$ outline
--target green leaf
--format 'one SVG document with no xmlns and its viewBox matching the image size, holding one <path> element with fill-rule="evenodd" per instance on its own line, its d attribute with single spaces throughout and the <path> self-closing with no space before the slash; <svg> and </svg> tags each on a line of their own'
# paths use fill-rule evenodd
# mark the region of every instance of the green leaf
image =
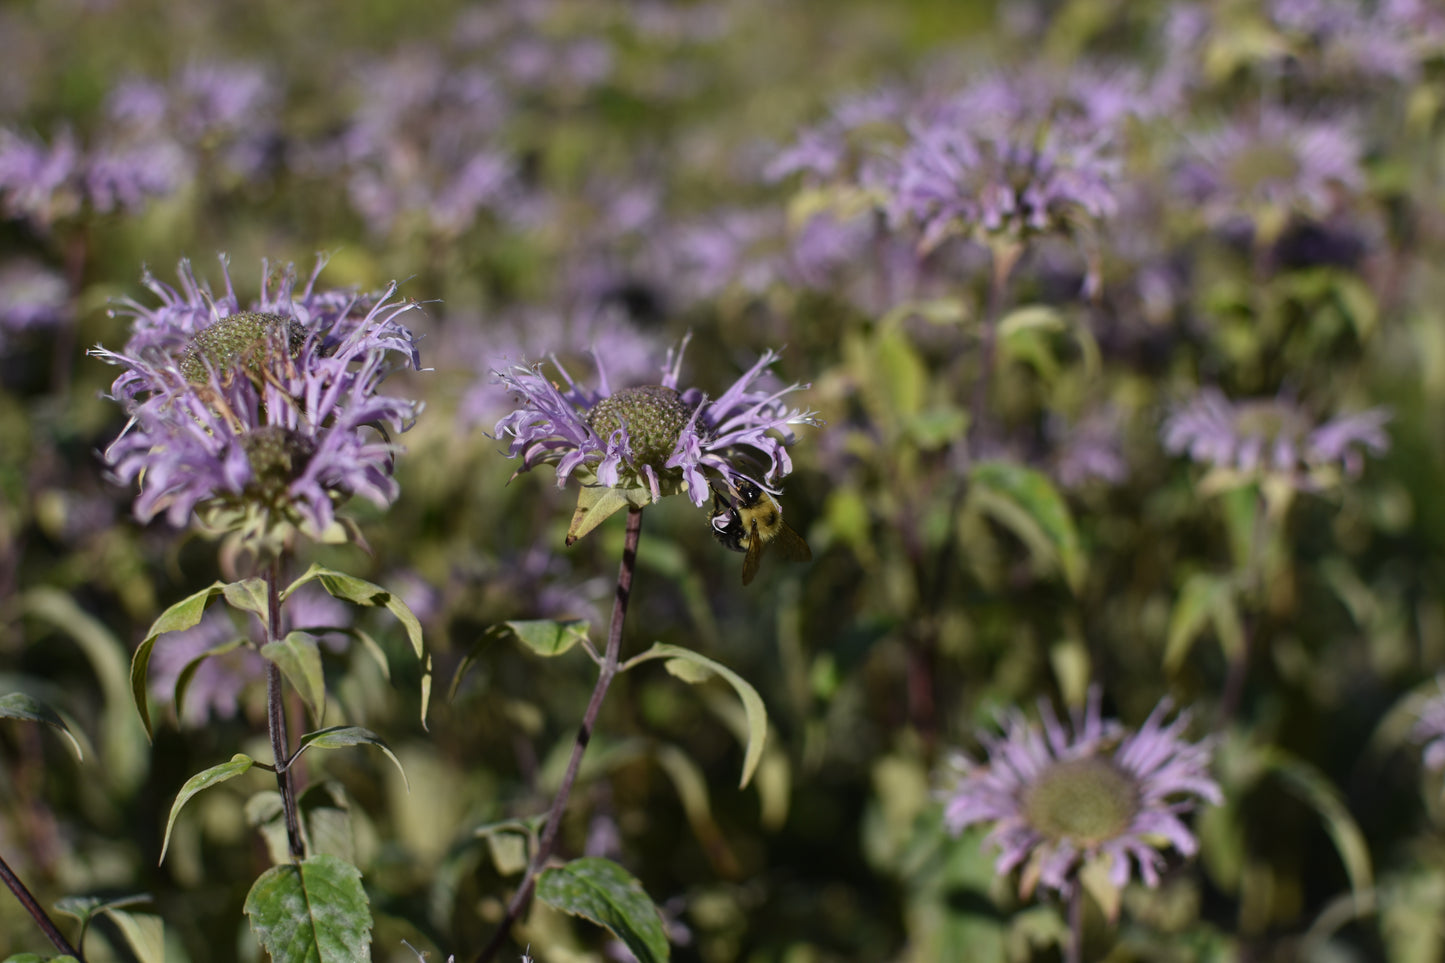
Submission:
<svg viewBox="0 0 1445 963">
<path fill-rule="evenodd" d="M 1061 569 L 1068 584 L 1075 594 L 1081 592 L 1086 575 L 1087 563 L 1073 519 L 1064 500 L 1047 476 L 1031 468 L 1005 461 L 980 461 L 972 469 L 969 497 L 979 508 L 1013 531 L 1028 547 L 1035 559 Z"/>
<path fill-rule="evenodd" d="M 74 956 L 66 955 L 51 957 L 43 957 L 38 954 L 26 952 L 7 957 L 2 963 L 80 963 Z"/>
<path fill-rule="evenodd" d="M 1341 858 L 1357 901 L 1361 905 L 1368 906 L 1373 898 L 1373 876 L 1368 843 L 1338 790 L 1321 771 L 1308 762 L 1278 748 L 1268 747 L 1260 750 L 1260 762 L 1266 771 L 1273 773 L 1302 801 L 1315 810 L 1319 815 Z"/>
<path fill-rule="evenodd" d="M 337 726 L 308 733 L 300 737 L 295 756 L 308 748 L 330 749 L 351 747 L 361 745 L 371 745 L 381 750 L 396 766 L 401 774 L 409 792 L 409 783 L 402 765 L 381 737 L 367 729 L 355 726 Z"/>
<path fill-rule="evenodd" d="M 165 942 L 164 925 L 161 917 L 154 914 L 131 913 L 111 908 L 102 910 L 117 926 L 139 963 L 165 963 Z"/>
<path fill-rule="evenodd" d="M 57 912 L 74 918 L 80 922 L 81 930 L 76 942 L 77 947 L 83 943 L 87 932 L 95 917 L 103 914 L 115 919 L 129 940 L 126 924 L 120 924 L 120 917 L 133 915 L 120 912 L 126 908 L 151 902 L 149 894 L 132 894 L 124 896 L 108 898 L 71 896 L 58 899 L 53 907 Z M 144 923 L 132 927 L 141 941 L 141 947 L 149 951 L 155 945 L 150 938 L 151 930 L 160 926 L 160 919 L 149 914 L 135 914 L 156 920 L 154 924 Z M 150 963 L 161 960 L 159 956 L 141 956 L 141 963 Z"/>
<path fill-rule="evenodd" d="M 655 642 L 650 649 L 630 659 L 623 668 L 628 668 L 647 660 L 659 658 L 669 659 L 665 666 L 669 673 L 691 684 L 703 682 L 715 674 L 720 676 L 732 686 L 742 701 L 748 724 L 748 736 L 739 788 L 747 786 L 761 758 L 767 735 L 767 715 L 765 705 L 755 688 L 730 669 L 715 661 L 683 647 Z"/>
<path fill-rule="evenodd" d="M 46 620 L 69 635 L 86 656 L 100 685 L 103 701 L 100 735 L 107 778 L 127 796 L 144 778 L 149 761 L 144 740 L 135 725 L 128 703 L 126 663 L 126 647 L 106 626 L 79 606 L 71 596 L 57 589 L 42 586 L 26 591 L 21 604 L 30 615 Z"/>
<path fill-rule="evenodd" d="M 179 811 L 198 793 L 247 772 L 255 762 L 251 758 L 243 754 L 237 753 L 229 761 L 210 768 L 193 776 L 183 785 L 170 811 L 164 836 L 162 849 L 159 862 L 163 862 L 172 830 Z"/>
<path fill-rule="evenodd" d="M 660 963 L 669 959 L 669 949 L 660 914 L 637 880 L 616 863 L 601 858 L 582 858 L 570 862 L 561 867 L 545 870 L 538 878 L 536 889 L 537 898 L 558 909 L 583 918 L 605 928 L 624 943 L 640 963 Z"/>
<path fill-rule="evenodd" d="M 222 655 L 248 644 L 250 640 L 238 638 L 218 645 L 192 658 L 183 668 L 176 680 L 173 697 L 177 718 L 182 717 L 185 697 L 196 673 L 204 661 L 209 658 Z"/>
<path fill-rule="evenodd" d="M 81 747 L 63 717 L 48 705 L 26 694 L 18 692 L 0 696 L 0 718 L 9 718 L 40 723 L 53 727 L 64 735 L 74 750 L 78 760 L 84 759 Z"/>
<path fill-rule="evenodd" d="M 536 654 L 546 657 L 562 655 L 580 642 L 587 640 L 590 624 L 585 620 L 525 620 L 500 623 L 489 628 L 485 634 L 488 638 L 518 642 Z"/>
<path fill-rule="evenodd" d="M 662 743 L 656 750 L 656 761 L 671 781 L 682 803 L 686 817 L 695 837 L 722 877 L 733 878 L 740 872 L 740 867 L 712 813 L 706 780 L 700 767 L 677 746 Z"/>
<path fill-rule="evenodd" d="M 597 484 L 589 485 L 585 484 L 579 490 L 578 501 L 564 542 L 569 546 L 588 534 L 609 517 L 624 508 L 641 509 L 652 504 L 651 492 L 647 487 L 619 488 Z"/>
<path fill-rule="evenodd" d="M 1186 580 L 1170 618 L 1163 663 L 1166 673 L 1172 674 L 1178 671 L 1189 651 L 1207 624 L 1213 627 L 1226 658 L 1233 660 L 1242 654 L 1244 647 L 1244 629 L 1237 602 L 1235 583 L 1231 577 L 1207 573 L 1196 573 Z"/>
<path fill-rule="evenodd" d="M 878 333 L 874 341 L 869 362 L 873 378 L 882 380 L 880 386 L 884 393 L 882 400 L 889 410 L 906 423 L 922 409 L 928 382 L 927 369 L 907 333 L 897 329 Z"/>
<path fill-rule="evenodd" d="M 232 608 L 253 613 L 258 616 L 263 626 L 269 630 L 270 624 L 267 584 L 263 578 L 252 577 L 240 581 L 224 585 L 222 590 L 226 601 Z"/>
<path fill-rule="evenodd" d="M 148 666 L 154 645 L 160 636 L 169 632 L 191 628 L 199 623 L 210 600 L 224 591 L 226 583 L 219 581 L 170 606 L 153 622 L 145 638 L 135 652 L 131 662 L 130 679 L 133 701 L 140 716 L 148 739 L 153 738 L 153 730 L 148 707 L 147 688 Z"/>
<path fill-rule="evenodd" d="M 431 690 L 432 661 L 425 650 L 420 622 L 408 606 L 397 596 L 376 584 L 314 563 L 308 570 L 280 594 L 283 601 L 298 589 L 312 581 L 319 581 L 325 590 L 334 597 L 360 605 L 371 607 L 385 607 L 403 625 L 410 644 L 421 666 L 421 721 L 425 728 Z"/>
<path fill-rule="evenodd" d="M 320 650 L 315 636 L 302 631 L 290 631 L 283 640 L 265 644 L 260 651 L 262 657 L 277 665 L 283 674 L 296 690 L 305 704 L 314 723 L 320 724 L 324 713 L 326 692 Z"/>
<path fill-rule="evenodd" d="M 340 783 L 329 780 L 308 787 L 297 799 L 298 814 L 308 853 L 327 853 L 350 863 L 355 859 L 355 843 L 348 797 Z"/>
<path fill-rule="evenodd" d="M 258 940 L 275 963 L 349 963 L 370 958 L 371 913 L 359 870 L 343 860 L 321 853 L 294 864 L 274 866 L 259 877 L 248 894 L 243 908 Z"/>
</svg>

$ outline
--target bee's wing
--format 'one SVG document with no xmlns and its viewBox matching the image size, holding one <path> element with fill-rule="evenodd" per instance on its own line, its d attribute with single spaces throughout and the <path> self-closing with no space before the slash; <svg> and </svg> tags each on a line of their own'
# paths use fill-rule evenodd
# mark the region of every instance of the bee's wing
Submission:
<svg viewBox="0 0 1445 963">
<path fill-rule="evenodd" d="M 745 586 L 751 583 L 755 577 L 759 568 L 763 545 L 763 541 L 760 537 L 756 521 L 750 524 L 749 541 L 743 565 L 742 584 Z"/>
<path fill-rule="evenodd" d="M 781 556 L 789 561 L 802 562 L 810 561 L 812 557 L 811 551 L 805 540 L 794 530 L 784 522 L 774 537 L 772 541 Z"/>
</svg>

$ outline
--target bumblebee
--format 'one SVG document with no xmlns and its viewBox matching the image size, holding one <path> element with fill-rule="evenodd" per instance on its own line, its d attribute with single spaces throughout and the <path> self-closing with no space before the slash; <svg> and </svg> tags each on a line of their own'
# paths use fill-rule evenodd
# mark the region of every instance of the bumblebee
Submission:
<svg viewBox="0 0 1445 963">
<path fill-rule="evenodd" d="M 742 574 L 742 585 L 749 585 L 756 575 L 763 549 L 775 544 L 783 558 L 792 561 L 809 561 L 813 554 L 804 539 L 785 522 L 778 502 L 768 493 L 749 481 L 740 479 L 726 492 L 713 484 L 714 506 L 709 519 L 715 538 L 723 545 L 733 551 L 746 553 Z"/>
</svg>

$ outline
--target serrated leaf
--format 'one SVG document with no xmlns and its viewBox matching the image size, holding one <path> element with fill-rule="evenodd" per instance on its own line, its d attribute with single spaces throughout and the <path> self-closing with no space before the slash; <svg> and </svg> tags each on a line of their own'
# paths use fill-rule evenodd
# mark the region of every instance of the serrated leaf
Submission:
<svg viewBox="0 0 1445 963">
<path fill-rule="evenodd" d="M 651 659 L 661 658 L 669 660 L 665 665 L 670 674 L 692 684 L 704 681 L 713 674 L 719 675 L 732 686 L 741 700 L 747 717 L 748 737 L 739 789 L 747 786 L 761 758 L 767 735 L 767 713 L 763 701 L 753 686 L 726 666 L 691 650 L 679 646 L 655 643 L 651 648 L 627 661 L 626 668 Z"/>
<path fill-rule="evenodd" d="M 369 952 L 372 920 L 359 869 L 331 855 L 318 854 L 296 863 L 271 867 L 256 880 L 243 904 L 254 934 L 273 961 L 292 963 L 353 963 L 371 958 Z"/>
<path fill-rule="evenodd" d="M 651 492 L 647 487 L 624 488 L 611 487 L 599 484 L 591 485 L 584 484 L 579 490 L 578 499 L 565 541 L 568 547 L 588 534 L 609 517 L 624 508 L 642 509 L 652 504 Z M 676 493 L 663 490 L 662 495 Z"/>
<path fill-rule="evenodd" d="M 421 625 L 416 616 L 401 598 L 374 583 L 314 563 L 308 570 L 280 593 L 283 601 L 298 589 L 312 581 L 319 581 L 323 588 L 334 597 L 360 605 L 371 607 L 385 607 L 401 623 L 421 667 L 421 721 L 425 729 L 430 697 L 432 662 L 425 650 Z"/>
<path fill-rule="evenodd" d="M 660 963 L 669 959 L 669 949 L 660 913 L 637 880 L 616 863 L 601 858 L 582 858 L 540 873 L 536 888 L 536 898 L 562 911 L 581 917 L 607 929 L 627 946 L 640 963 Z"/>
<path fill-rule="evenodd" d="M 155 643 L 160 636 L 169 632 L 191 628 L 199 623 L 210 600 L 224 590 L 226 583 L 219 581 L 171 605 L 153 622 L 144 639 L 133 655 L 130 668 L 130 678 L 132 697 L 143 724 L 148 739 L 153 738 L 153 729 L 149 712 L 147 694 L 148 665 Z"/>
<path fill-rule="evenodd" d="M 234 755 L 229 761 L 210 768 L 193 776 L 184 784 L 172 806 L 165 831 L 159 862 L 163 862 L 172 830 L 179 812 L 195 795 L 204 790 L 234 778 L 248 771 L 255 762 L 248 756 L 239 753 Z"/>
<path fill-rule="evenodd" d="M 588 638 L 590 623 L 585 620 L 517 620 L 497 624 L 487 630 L 486 636 L 491 639 L 516 641 L 538 655 L 549 657 L 561 655 Z"/>
<path fill-rule="evenodd" d="M 9 718 L 39 723 L 53 727 L 63 734 L 74 750 L 78 760 L 84 759 L 80 745 L 64 719 L 58 712 L 39 700 L 19 692 L 0 696 L 0 718 Z"/>
<path fill-rule="evenodd" d="M 375 733 L 362 727 L 354 726 L 338 726 L 303 734 L 298 741 L 297 756 L 306 748 L 334 749 L 365 745 L 374 746 L 383 752 L 397 767 L 409 792 L 409 783 L 402 765 L 384 741 Z"/>
<path fill-rule="evenodd" d="M 283 639 L 263 645 L 260 650 L 262 657 L 278 666 L 282 673 L 295 689 L 305 704 L 311 716 L 313 723 L 318 724 L 322 721 L 325 705 L 325 691 L 323 670 L 319 646 L 314 635 L 301 631 L 291 631 Z"/>
<path fill-rule="evenodd" d="M 1064 500 L 1047 476 L 1031 468 L 1005 461 L 980 461 L 972 470 L 969 498 L 990 515 L 1010 529 L 1026 544 L 1036 559 L 1055 565 L 1063 572 L 1066 581 L 1076 595 L 1082 590 L 1087 568 L 1086 558 L 1071 514 Z"/>
<path fill-rule="evenodd" d="M 209 658 L 225 654 L 249 643 L 245 638 L 237 638 L 213 647 L 191 659 L 183 668 L 177 677 L 173 692 L 175 711 L 178 718 L 183 717 L 184 701 L 190 685 L 201 665 Z"/>
</svg>

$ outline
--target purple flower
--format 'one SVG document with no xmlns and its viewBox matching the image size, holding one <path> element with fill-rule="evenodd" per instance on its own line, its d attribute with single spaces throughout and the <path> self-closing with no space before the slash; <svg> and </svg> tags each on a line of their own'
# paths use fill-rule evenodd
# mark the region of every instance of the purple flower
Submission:
<svg viewBox="0 0 1445 963">
<path fill-rule="evenodd" d="M 1389 449 L 1389 439 L 1384 427 L 1391 414 L 1381 407 L 1317 424 L 1303 410 L 1284 398 L 1231 402 L 1217 389 L 1205 387 L 1195 399 L 1176 408 L 1167 418 L 1161 432 L 1164 446 L 1170 453 L 1187 454 L 1195 462 L 1246 475 L 1267 474 L 1285 477 L 1304 489 L 1322 488 L 1339 470 L 1353 478 L 1363 470 L 1365 453 L 1380 455 Z"/>
<path fill-rule="evenodd" d="M 654 503 L 665 495 L 686 492 L 695 505 L 702 506 L 709 497 L 708 472 L 729 484 L 742 478 L 776 494 L 776 483 L 792 471 L 786 447 L 794 441 L 793 424 L 819 425 L 814 412 L 789 407 L 782 398 L 805 385 L 796 384 L 776 390 L 757 388 L 757 382 L 779 356 L 770 350 L 717 399 L 710 399 L 698 388 L 679 389 L 680 366 L 687 339 L 674 352 L 669 350 L 660 383 L 612 390 L 601 356 L 596 356 L 600 385 L 598 391 L 582 387 L 553 359 L 566 385 L 565 389 L 542 374 L 541 366 L 516 366 L 496 374 L 517 399 L 520 407 L 497 423 L 496 436 L 511 438 L 509 455 L 522 458 L 522 472 L 542 464 L 554 464 L 559 488 L 576 471 L 584 484 L 615 488 L 645 488 Z"/>
<path fill-rule="evenodd" d="M 15 331 L 51 326 L 69 318 L 69 286 L 62 275 L 33 260 L 21 259 L 0 266 L 0 328 Z"/>
<path fill-rule="evenodd" d="M 1310 122 L 1276 109 L 1265 109 L 1254 119 L 1233 122 L 1192 138 L 1190 151 L 1179 170 L 1176 181 L 1188 200 L 1200 207 L 1209 226 L 1222 227 L 1241 217 L 1256 225 L 1270 241 L 1277 237 L 1291 215 L 1298 214 L 1323 220 L 1364 185 L 1361 144 L 1351 124 L 1337 120 Z"/>
<path fill-rule="evenodd" d="M 1222 791 L 1208 773 L 1213 745 L 1187 742 L 1181 736 L 1190 719 L 1186 711 L 1164 726 L 1172 702 L 1164 698 L 1137 732 L 1130 733 L 1116 721 L 1101 718 L 1099 690 L 1093 688 L 1085 712 L 1074 717 L 1071 731 L 1061 724 L 1047 703 L 1041 703 L 1042 731 L 1015 709 L 1001 715 L 1002 736 L 980 732 L 988 757 L 984 765 L 960 755 L 954 762 L 959 771 L 956 784 L 944 794 L 944 823 L 955 835 L 973 824 L 991 824 L 988 841 L 1000 850 L 995 870 L 1002 875 L 1023 866 L 1019 892 L 1027 898 L 1039 885 L 1067 896 L 1084 866 L 1105 860 L 1112 885 L 1122 888 L 1135 873 L 1147 886 L 1157 886 L 1165 861 L 1161 849 L 1171 846 L 1186 857 L 1195 853 L 1198 843 L 1180 818 L 1200 801 L 1221 804 Z"/>
<path fill-rule="evenodd" d="M 189 727 L 200 727 L 209 719 L 228 719 L 237 715 L 244 690 L 262 678 L 266 664 L 248 630 L 239 626 L 234 614 L 218 606 L 207 611 L 195 627 L 165 634 L 158 641 L 152 655 L 149 689 L 156 698 L 166 702 L 176 695 L 175 687 L 186 667 L 204 654 L 234 641 L 238 644 L 224 652 L 206 658 L 195 666 L 179 707 L 180 722 Z M 338 632 L 353 624 L 353 610 L 315 586 L 305 586 L 287 600 L 283 610 L 282 635 L 297 629 L 315 635 L 330 652 L 343 651 L 348 637 Z"/>
<path fill-rule="evenodd" d="M 392 471 L 397 448 L 391 437 L 410 427 L 421 405 L 378 393 L 379 384 L 394 368 L 418 366 L 413 336 L 395 319 L 416 305 L 393 297 L 395 284 L 375 296 L 315 290 L 321 262 L 300 291 L 294 270 L 289 264 L 274 287 L 269 276 L 250 311 L 238 309 L 228 271 L 225 298 L 216 300 L 182 263 L 182 293 L 148 279 L 164 303 L 154 310 L 127 301 L 120 311 L 136 316 L 135 331 L 123 354 L 96 348 L 91 353 L 125 369 L 112 386 L 113 397 L 125 406 L 131 421 L 104 455 L 117 480 L 141 484 L 135 512 L 143 522 L 164 511 L 171 525 L 185 526 L 194 510 L 209 530 L 239 533 L 243 541 L 283 535 L 293 525 L 312 538 L 334 537 L 335 506 L 356 494 L 384 507 L 398 494 Z"/>
</svg>

